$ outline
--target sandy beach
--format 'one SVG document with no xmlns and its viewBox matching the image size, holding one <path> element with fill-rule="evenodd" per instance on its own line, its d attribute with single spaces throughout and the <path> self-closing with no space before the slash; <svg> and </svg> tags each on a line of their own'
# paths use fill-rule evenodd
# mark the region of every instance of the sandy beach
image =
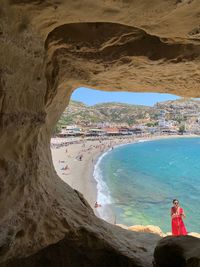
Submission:
<svg viewBox="0 0 200 267">
<path fill-rule="evenodd" d="M 97 211 L 94 207 L 94 205 L 97 200 L 97 182 L 93 176 L 94 168 L 99 156 L 106 151 L 117 145 L 137 142 L 143 140 L 154 140 L 164 138 L 168 138 L 195 137 L 193 136 L 186 136 L 174 135 L 172 136 L 165 136 L 143 137 L 133 137 L 121 138 L 113 137 L 112 139 L 102 140 L 80 140 L 80 143 L 74 144 L 65 145 L 59 148 L 52 148 L 52 157 L 55 168 L 60 178 L 67 183 L 73 188 L 81 192 L 84 196 L 97 215 L 98 215 Z"/>
<path fill-rule="evenodd" d="M 129 137 L 124 139 L 114 138 L 111 140 L 98 140 L 90 141 L 82 140 L 77 144 L 71 144 L 63 146 L 59 148 L 51 148 L 52 153 L 52 157 L 55 168 L 60 178 L 67 183 L 73 188 L 81 192 L 94 210 L 97 215 L 96 208 L 95 210 L 94 205 L 97 199 L 97 183 L 93 175 L 95 163 L 97 162 L 99 156 L 106 151 L 117 145 L 122 144 L 130 143 L 134 142 L 134 139 Z"/>
<path fill-rule="evenodd" d="M 95 165 L 99 157 L 105 152 L 113 148 L 118 145 L 132 143 L 140 141 L 151 141 L 160 139 L 173 138 L 187 138 L 198 137 L 194 135 L 182 135 L 184 136 L 177 135 L 169 136 L 165 135 L 163 136 L 156 136 L 150 137 L 146 136 L 121 138 L 113 137 L 112 139 L 102 140 L 95 140 L 91 141 L 81 139 L 79 143 L 65 145 L 61 147 L 57 148 L 51 148 L 53 162 L 58 175 L 61 179 L 67 183 L 73 188 L 77 190 L 82 193 L 85 198 L 93 209 L 96 216 L 100 217 L 104 217 L 104 219 L 110 223 L 115 223 L 115 219 L 112 212 L 107 210 L 106 217 L 101 215 L 104 211 L 103 207 L 94 208 L 94 205 L 97 200 L 97 182 L 93 176 Z M 145 226 L 137 225 L 130 227 L 123 225 L 118 225 L 121 227 L 129 230 L 158 233 L 161 236 L 171 235 L 170 232 L 165 234 L 158 226 L 150 225 Z M 192 233 L 187 234 L 194 236 L 199 237 L 199 233 Z M 68 169 L 64 170 L 65 166 Z"/>
<path fill-rule="evenodd" d="M 93 170 L 94 162 L 101 153 L 100 149 L 93 147 L 92 150 L 90 146 L 95 146 L 99 143 L 96 141 L 90 141 L 86 143 L 84 148 L 82 144 L 73 144 L 59 148 L 52 149 L 52 156 L 54 165 L 57 172 L 61 179 L 67 183 L 73 188 L 81 192 L 85 197 L 91 206 L 93 207 L 96 200 L 97 191 L 96 186 L 96 182 L 93 178 Z M 83 155 L 82 160 L 79 160 L 78 156 L 79 156 L 81 152 Z M 64 170 L 67 164 L 68 169 Z M 87 152 L 85 151 L 90 148 Z"/>
</svg>

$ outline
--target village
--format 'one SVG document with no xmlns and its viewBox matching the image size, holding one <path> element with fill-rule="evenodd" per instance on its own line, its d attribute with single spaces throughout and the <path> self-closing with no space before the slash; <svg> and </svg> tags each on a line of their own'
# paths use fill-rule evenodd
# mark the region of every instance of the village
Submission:
<svg viewBox="0 0 200 267">
<path fill-rule="evenodd" d="M 134 123 L 126 122 L 126 119 L 122 122 L 105 121 L 101 122 L 91 122 L 88 117 L 88 121 L 82 120 L 83 119 L 76 120 L 76 124 L 61 125 L 60 131 L 55 135 L 58 137 L 76 137 L 80 136 L 85 137 L 95 137 L 124 136 L 135 136 L 144 137 L 148 136 L 171 135 L 200 135 L 200 106 L 199 101 L 195 100 L 189 100 L 183 101 L 177 100 L 179 101 L 171 101 L 161 102 L 154 105 L 155 114 L 153 118 L 148 113 L 140 119 L 134 120 Z M 66 116 L 68 115 L 68 110 Z"/>
</svg>

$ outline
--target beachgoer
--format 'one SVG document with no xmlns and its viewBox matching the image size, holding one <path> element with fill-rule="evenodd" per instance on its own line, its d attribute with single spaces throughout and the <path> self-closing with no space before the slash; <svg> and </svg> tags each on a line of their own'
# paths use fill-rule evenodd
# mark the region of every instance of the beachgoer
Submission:
<svg viewBox="0 0 200 267">
<path fill-rule="evenodd" d="M 96 208 L 101 207 L 101 204 L 98 204 L 96 200 L 94 207 Z"/>
<path fill-rule="evenodd" d="M 65 167 L 62 167 L 61 170 L 69 170 L 70 169 L 68 165 L 66 163 Z"/>
<path fill-rule="evenodd" d="M 64 169 L 65 170 L 69 170 L 69 166 L 67 164 Z"/>
<path fill-rule="evenodd" d="M 172 222 L 171 220 L 172 228 L 172 235 L 174 236 L 187 235 L 187 231 L 184 224 L 183 219 L 184 218 L 186 217 L 183 209 L 179 205 L 179 201 L 176 199 L 173 200 L 173 205 L 174 205 L 171 209 L 171 214 Z"/>
</svg>

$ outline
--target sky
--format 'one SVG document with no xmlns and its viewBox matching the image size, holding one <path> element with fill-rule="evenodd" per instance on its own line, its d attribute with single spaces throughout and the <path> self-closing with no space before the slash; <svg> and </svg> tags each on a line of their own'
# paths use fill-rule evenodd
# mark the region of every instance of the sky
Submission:
<svg viewBox="0 0 200 267">
<path fill-rule="evenodd" d="M 174 95 L 167 94 L 153 93 L 141 93 L 119 92 L 108 92 L 91 89 L 82 87 L 80 87 L 73 92 L 71 99 L 73 100 L 80 101 L 88 105 L 94 105 L 99 103 L 112 102 L 118 102 L 132 104 L 142 105 L 153 106 L 155 103 L 170 100 L 174 100 L 179 98 L 178 96 Z"/>
</svg>

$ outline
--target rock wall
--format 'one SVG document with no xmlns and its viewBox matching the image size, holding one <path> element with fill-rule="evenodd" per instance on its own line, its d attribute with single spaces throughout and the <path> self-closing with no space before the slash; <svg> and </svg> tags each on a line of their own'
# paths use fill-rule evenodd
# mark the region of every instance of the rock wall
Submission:
<svg viewBox="0 0 200 267">
<path fill-rule="evenodd" d="M 94 213 L 81 194 L 71 188 L 58 177 L 53 167 L 49 145 L 52 129 L 69 101 L 71 93 L 78 87 L 83 85 L 97 89 L 112 90 L 147 91 L 175 93 L 179 95 L 199 97 L 199 36 L 197 31 L 200 9 L 198 1 L 178 2 L 167 0 L 140 1 L 116 0 L 79 0 L 75 1 L 67 0 L 56 1 L 52 0 L 1 0 L 0 11 L 0 179 L 0 266 L 81 266 L 107 266 L 152 266 L 153 249 L 160 237 L 156 235 L 130 232 L 109 224 L 95 217 Z"/>
<path fill-rule="evenodd" d="M 170 267 L 174 266 L 181 267 L 199 267 L 200 265 L 200 239 L 190 236 L 181 236 L 176 238 L 172 237 L 167 237 L 161 240 L 158 244 L 155 250 L 154 255 L 155 260 L 154 261 L 154 266 L 157 267 L 163 266 L 166 267 Z"/>
</svg>

